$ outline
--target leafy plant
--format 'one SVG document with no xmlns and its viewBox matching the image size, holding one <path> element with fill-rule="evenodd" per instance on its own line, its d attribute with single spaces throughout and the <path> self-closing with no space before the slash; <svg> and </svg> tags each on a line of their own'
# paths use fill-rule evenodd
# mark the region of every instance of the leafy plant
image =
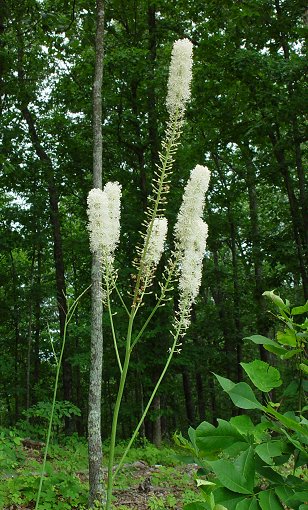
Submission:
<svg viewBox="0 0 308 510">
<path fill-rule="evenodd" d="M 80 416 L 81 414 L 80 410 L 77 406 L 72 403 L 68 401 L 56 401 L 54 407 L 53 422 L 53 426 L 59 429 L 64 428 L 64 420 L 66 417 L 70 418 L 73 416 Z M 27 410 L 22 413 L 29 418 L 39 418 L 49 422 L 50 417 L 52 408 L 52 403 L 48 401 L 41 401 L 31 407 Z"/>
<path fill-rule="evenodd" d="M 308 484 L 303 479 L 302 467 L 307 461 L 308 428 L 303 413 L 306 409 L 304 402 L 304 376 L 307 372 L 307 361 L 304 356 L 308 333 L 308 321 L 296 322 L 297 317 L 308 311 L 308 303 L 300 307 L 291 308 L 289 301 L 285 302 L 272 291 L 263 293 L 274 303 L 276 310 L 275 316 L 282 325 L 274 340 L 256 334 L 247 339 L 260 345 L 283 360 L 295 359 L 297 376 L 282 394 L 280 402 L 272 402 L 270 391 L 282 385 L 282 378 L 278 369 L 260 360 L 241 364 L 253 385 L 265 396 L 262 404 L 251 387 L 245 382 L 235 383 L 228 379 L 215 374 L 216 378 L 236 407 L 245 410 L 253 409 L 262 412 L 261 420 L 256 426 L 247 414 L 232 417 L 228 422 L 219 418 L 217 427 L 205 421 L 195 429 L 189 428 L 189 442 L 178 433 L 175 437 L 176 443 L 191 454 L 201 467 L 198 473 L 197 483 L 203 501 L 194 501 L 184 506 L 185 510 L 282 510 L 286 507 L 298 510 L 303 510 L 308 499 Z M 284 400 L 290 394 L 297 399 L 297 410 L 280 411 Z"/>
</svg>

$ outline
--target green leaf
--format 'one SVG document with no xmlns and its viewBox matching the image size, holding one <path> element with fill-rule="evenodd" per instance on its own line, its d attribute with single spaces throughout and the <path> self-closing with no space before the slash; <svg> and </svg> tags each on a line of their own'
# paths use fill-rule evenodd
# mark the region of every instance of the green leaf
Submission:
<svg viewBox="0 0 308 510">
<path fill-rule="evenodd" d="M 222 387 L 224 391 L 228 392 L 234 387 L 236 383 L 232 382 L 231 380 L 218 375 L 214 373 L 213 373 L 219 383 Z"/>
<path fill-rule="evenodd" d="M 217 451 L 223 450 L 229 446 L 233 445 L 236 442 L 245 442 L 245 438 L 239 433 L 237 429 L 228 422 L 224 420 L 218 419 L 218 424 L 217 428 L 210 424 L 206 422 L 204 422 L 197 427 L 196 432 L 196 441 L 197 447 L 203 450 L 208 452 Z"/>
<path fill-rule="evenodd" d="M 293 315 L 297 315 L 302 314 L 308 312 L 308 301 L 306 301 L 305 305 L 297 307 L 292 308 L 291 313 Z"/>
<path fill-rule="evenodd" d="M 289 329 L 284 330 L 286 331 L 278 331 L 276 337 L 278 342 L 283 345 L 287 345 L 292 347 L 296 347 L 297 345 L 296 337 L 295 332 Z"/>
<path fill-rule="evenodd" d="M 243 494 L 241 494 L 235 493 L 231 491 L 224 487 L 223 487 L 216 489 L 214 494 L 215 498 L 215 502 L 223 505 L 230 510 L 235 510 L 238 503 L 243 500 Z"/>
<path fill-rule="evenodd" d="M 256 452 L 259 456 L 265 462 L 270 465 L 274 465 L 273 458 L 281 455 L 283 451 L 284 444 L 282 441 L 278 440 L 277 441 L 273 440 L 275 441 L 269 441 L 265 443 L 256 446 L 255 450 Z"/>
<path fill-rule="evenodd" d="M 283 485 L 281 486 L 275 487 L 275 491 L 280 500 L 284 503 L 287 504 L 288 500 L 294 495 L 295 491 L 289 487 L 285 486 L 287 485 Z"/>
<path fill-rule="evenodd" d="M 233 417 L 230 419 L 230 423 L 242 434 L 253 434 L 255 429 L 255 427 L 250 417 L 246 415 L 243 415 L 245 414 Z"/>
<path fill-rule="evenodd" d="M 255 467 L 254 452 L 254 448 L 250 446 L 247 450 L 240 454 L 238 458 L 234 460 L 234 465 L 238 472 L 240 472 L 247 481 L 247 488 L 253 493 L 255 474 Z"/>
<path fill-rule="evenodd" d="M 234 388 L 228 392 L 231 399 L 236 406 L 243 409 L 258 409 L 262 410 L 264 409 L 262 405 L 256 398 L 250 386 L 245 383 L 242 382 L 235 384 Z"/>
<path fill-rule="evenodd" d="M 254 495 L 252 498 L 246 498 L 239 502 L 236 507 L 236 510 L 260 510 L 260 507 L 258 501 Z"/>
<path fill-rule="evenodd" d="M 234 383 L 230 380 L 226 378 L 219 376 L 214 373 L 215 376 L 223 388 L 228 394 L 235 405 L 240 408 L 245 409 L 259 409 L 264 410 L 265 408 L 257 400 L 251 388 L 248 384 L 242 382 L 238 383 Z"/>
<path fill-rule="evenodd" d="M 280 501 L 273 490 L 267 490 L 265 491 L 260 491 L 258 495 L 259 502 L 262 510 L 284 510 L 284 508 Z"/>
<path fill-rule="evenodd" d="M 269 392 L 275 387 L 279 387 L 282 383 L 279 371 L 275 368 L 271 366 L 267 363 L 260 360 L 255 360 L 249 363 L 240 363 L 244 369 L 250 379 L 257 388 L 264 392 Z"/>
<path fill-rule="evenodd" d="M 210 507 L 209 507 L 207 503 L 199 501 L 197 501 L 195 502 L 186 504 L 183 510 L 209 510 Z"/>
<path fill-rule="evenodd" d="M 231 491 L 243 494 L 251 494 L 251 483 L 247 481 L 243 474 L 239 472 L 234 464 L 227 460 L 219 460 L 210 462 L 208 462 L 221 484 Z"/>
<path fill-rule="evenodd" d="M 256 344 L 266 345 L 279 346 L 274 340 L 268 338 L 261 335 L 251 335 L 253 336 L 245 337 L 244 340 L 246 339 L 250 340 Z"/>
</svg>

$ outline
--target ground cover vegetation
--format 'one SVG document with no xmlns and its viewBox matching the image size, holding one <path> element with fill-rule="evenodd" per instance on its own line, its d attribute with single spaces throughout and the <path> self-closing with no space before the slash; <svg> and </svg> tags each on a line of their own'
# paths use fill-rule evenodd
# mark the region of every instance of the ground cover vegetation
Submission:
<svg viewBox="0 0 308 510">
<path fill-rule="evenodd" d="M 188 38 L 194 45 L 192 92 L 170 182 L 169 206 L 165 215 L 170 226 L 158 275 L 174 249 L 172 233 L 191 169 L 201 163 L 212 172 L 204 213 L 209 229 L 200 293 L 193 307 L 189 329 L 159 388 L 139 432 L 138 441 L 152 441 L 158 446 L 174 434 L 206 472 L 196 474 L 201 490 L 198 504 L 189 471 L 171 467 L 179 461 L 169 461 L 143 457 L 152 447 L 133 450 L 125 462 L 144 464 L 119 472 L 114 497 L 128 482 L 137 488 L 118 504 L 143 508 L 232 509 L 301 508 L 307 499 L 302 490 L 303 462 L 306 446 L 305 397 L 307 313 L 308 282 L 306 154 L 304 69 L 305 64 L 307 13 L 303 0 L 191 1 L 182 2 L 106 0 L 104 27 L 104 73 L 102 91 L 103 182 L 121 182 L 121 234 L 114 266 L 118 273 L 117 285 L 123 297 L 133 291 L 134 258 L 143 216 L 149 204 L 153 175 L 161 161 L 159 155 L 168 115 L 165 102 L 171 49 L 175 40 Z M 46 468 L 40 508 L 80 508 L 88 506 L 86 445 L 82 438 L 87 436 L 91 323 L 91 301 L 90 297 L 91 261 L 87 228 L 87 195 L 92 186 L 92 91 L 95 62 L 95 29 L 97 14 L 93 1 L 3 0 L 0 16 L 1 167 L 0 347 L 1 503 L 3 508 L 34 507 L 39 474 L 57 373 L 59 377 Z M 118 415 L 117 438 L 127 440 L 136 428 L 166 361 L 170 345 L 168 321 L 178 307 L 178 293 L 174 291 L 134 349 Z M 120 379 L 119 360 L 125 359 L 126 313 L 115 293 L 109 297 L 116 323 L 117 351 L 107 312 L 103 314 L 104 341 L 101 408 L 103 441 L 109 441 Z M 134 325 L 140 330 L 152 310 L 161 287 L 154 283 Z M 231 432 L 226 444 L 202 450 L 210 434 L 223 428 Z M 220 467 L 233 460 L 237 487 L 225 477 Z M 280 327 L 261 294 L 269 289 L 268 295 L 278 307 Z M 82 293 L 67 330 L 66 343 L 62 345 L 67 313 Z M 242 407 L 248 393 L 255 407 Z M 248 387 L 250 380 L 257 389 L 256 397 Z M 103 447 L 103 465 L 107 463 L 107 449 Z M 189 426 L 190 445 L 183 439 Z M 136 491 L 144 497 L 134 504 Z M 174 489 L 156 492 L 157 486 Z M 238 449 L 233 437 L 242 438 Z M 171 466 L 160 471 L 159 463 Z M 177 478 L 181 491 L 174 490 Z"/>
</svg>

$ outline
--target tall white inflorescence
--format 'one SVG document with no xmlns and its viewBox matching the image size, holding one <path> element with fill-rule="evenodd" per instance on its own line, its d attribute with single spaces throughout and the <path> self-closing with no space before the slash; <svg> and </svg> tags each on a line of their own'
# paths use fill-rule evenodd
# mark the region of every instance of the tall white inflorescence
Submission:
<svg viewBox="0 0 308 510">
<path fill-rule="evenodd" d="M 205 201 L 205 195 L 208 188 L 210 177 L 210 172 L 206 166 L 196 165 L 196 167 L 192 170 L 184 191 L 182 203 L 180 207 L 174 231 L 177 245 L 183 250 L 189 248 L 190 238 L 193 233 L 194 228 L 194 224 L 197 218 L 202 218 Z"/>
<path fill-rule="evenodd" d="M 202 262 L 204 257 L 208 232 L 208 225 L 199 217 L 195 222 L 189 239 L 190 244 L 184 252 L 181 261 L 181 270 L 179 282 L 179 286 L 180 292 L 185 302 L 189 303 L 193 303 L 198 295 L 202 276 Z"/>
<path fill-rule="evenodd" d="M 164 216 L 159 218 L 155 218 L 153 224 L 148 244 L 147 250 L 145 255 L 144 264 L 146 268 L 152 269 L 157 266 L 164 250 L 164 245 L 166 238 L 168 225 L 167 220 Z"/>
<path fill-rule="evenodd" d="M 192 76 L 192 60 L 193 44 L 187 39 L 180 39 L 175 42 L 173 46 L 170 65 L 169 69 L 168 88 L 166 103 L 167 109 L 171 117 L 176 112 L 183 113 L 187 102 L 190 98 L 190 94 L 191 92 L 190 87 Z"/>
<path fill-rule="evenodd" d="M 112 183 L 108 182 L 103 190 L 96 188 L 90 190 L 87 200 L 88 206 L 87 210 L 89 221 L 88 228 L 90 236 L 90 248 L 92 253 L 98 252 L 102 252 L 104 258 L 112 262 L 115 249 L 119 241 L 120 231 L 120 209 L 121 187 L 117 182 Z"/>
<path fill-rule="evenodd" d="M 192 171 L 189 179 L 185 188 L 182 203 L 178 215 L 174 231 L 176 246 L 176 250 L 179 260 L 179 269 L 180 273 L 179 280 L 180 297 L 179 306 L 180 312 L 189 312 L 190 307 L 197 297 L 201 283 L 202 271 L 202 262 L 204 257 L 208 232 L 208 226 L 202 219 L 205 201 L 205 194 L 208 188 L 210 177 L 210 172 L 207 167 L 197 165 Z M 190 323 L 187 321 L 185 327 Z"/>
</svg>

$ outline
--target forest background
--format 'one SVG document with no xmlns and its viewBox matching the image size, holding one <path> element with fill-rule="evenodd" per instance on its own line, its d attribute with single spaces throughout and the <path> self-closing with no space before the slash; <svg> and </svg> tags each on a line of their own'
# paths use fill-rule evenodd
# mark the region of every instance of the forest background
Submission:
<svg viewBox="0 0 308 510">
<path fill-rule="evenodd" d="M 304 0 L 189 1 L 109 0 L 105 1 L 105 44 L 103 92 L 103 182 L 119 180 L 123 188 L 121 243 L 118 250 L 119 288 L 128 292 L 133 256 L 166 121 L 165 95 L 172 42 L 185 36 L 194 43 L 194 59 L 192 97 L 172 179 L 168 220 L 173 226 L 186 180 L 195 163 L 207 164 L 212 173 L 206 208 L 209 235 L 202 286 L 182 352 L 176 356 L 147 417 L 141 434 L 160 445 L 161 437 L 203 421 L 230 416 L 233 408 L 214 383 L 213 371 L 238 382 L 244 377 L 239 363 L 260 355 L 263 360 L 267 353 L 242 340 L 253 333 L 274 336 L 275 326 L 261 292 L 272 288 L 298 306 L 308 298 L 308 256 L 307 193 L 304 170 L 306 157 L 304 69 L 307 14 Z M 51 400 L 55 374 L 54 349 L 59 352 L 61 321 L 69 303 L 91 284 L 91 260 L 86 222 L 86 196 L 92 185 L 92 92 L 95 57 L 95 6 L 93 1 L 2 0 L 0 15 L 0 105 L 2 121 L 0 167 L 1 206 L 0 309 L 0 426 L 12 426 L 25 417 L 25 411 L 47 413 L 43 403 Z M 58 395 L 60 413 L 73 415 L 64 422 L 65 431 L 86 434 L 90 351 L 90 293 L 81 299 L 70 327 L 63 360 L 62 382 Z M 174 312 L 172 300 L 158 315 L 136 351 L 121 411 L 119 436 L 128 438 L 164 365 L 168 349 L 168 317 Z M 105 313 L 102 406 L 102 438 L 109 437 L 113 406 L 118 385 L 117 366 L 110 328 Z M 119 337 L 125 337 L 121 328 L 123 311 L 114 299 Z M 294 367 L 291 363 L 283 369 L 285 378 L 292 380 Z M 147 316 L 151 305 L 151 297 L 141 316 Z"/>
</svg>

